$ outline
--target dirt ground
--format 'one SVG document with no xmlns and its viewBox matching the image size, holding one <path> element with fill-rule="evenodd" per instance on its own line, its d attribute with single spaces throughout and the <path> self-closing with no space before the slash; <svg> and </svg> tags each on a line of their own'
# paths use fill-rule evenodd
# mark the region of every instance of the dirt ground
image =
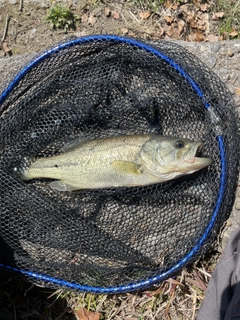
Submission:
<svg viewBox="0 0 240 320">
<path fill-rule="evenodd" d="M 215 1 L 183 1 L 164 1 L 165 5 L 160 5 L 156 8 L 149 6 L 149 2 L 132 0 L 115 2 L 106 0 L 98 0 L 62 1 L 57 3 L 52 1 L 42 0 L 29 1 L 11 0 L 0 0 L 0 40 L 4 43 L 2 46 L 2 54 L 22 54 L 30 52 L 38 52 L 66 38 L 73 37 L 77 37 L 92 34 L 113 34 L 126 35 L 132 37 L 139 37 L 145 39 L 179 39 L 189 41 L 214 41 L 224 39 L 224 34 L 220 34 L 220 26 L 223 13 L 219 11 Z M 75 23 L 67 30 L 60 30 L 52 27 L 51 23 L 45 21 L 50 9 L 59 4 L 69 9 L 76 17 Z"/>
</svg>

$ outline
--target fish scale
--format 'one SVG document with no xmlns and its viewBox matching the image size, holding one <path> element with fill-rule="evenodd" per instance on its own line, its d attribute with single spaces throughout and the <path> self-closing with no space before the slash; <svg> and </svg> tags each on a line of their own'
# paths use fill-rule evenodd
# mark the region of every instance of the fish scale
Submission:
<svg viewBox="0 0 240 320">
<path fill-rule="evenodd" d="M 74 141 L 72 145 L 68 146 L 68 151 L 60 155 L 48 158 L 39 159 L 32 163 L 30 167 L 23 173 L 23 179 L 29 180 L 35 178 L 49 178 L 58 180 L 50 183 L 51 187 L 59 191 L 68 191 L 80 189 L 106 188 L 110 187 L 129 186 L 141 186 L 159 183 L 170 180 L 182 175 L 192 173 L 210 164 L 211 160 L 207 158 L 200 158 L 194 157 L 201 142 L 196 142 L 185 139 L 172 137 L 165 137 L 157 135 L 136 135 L 132 136 L 122 136 L 95 140 L 83 142 L 79 141 Z"/>
</svg>

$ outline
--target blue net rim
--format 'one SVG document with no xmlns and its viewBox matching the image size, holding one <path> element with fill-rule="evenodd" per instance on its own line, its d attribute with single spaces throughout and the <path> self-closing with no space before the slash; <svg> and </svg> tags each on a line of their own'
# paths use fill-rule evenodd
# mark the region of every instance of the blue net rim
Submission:
<svg viewBox="0 0 240 320">
<path fill-rule="evenodd" d="M 209 236 L 214 226 L 223 200 L 226 181 L 226 154 L 222 135 L 217 135 L 216 137 L 218 144 L 220 156 L 221 175 L 217 200 L 213 212 L 212 216 L 203 234 L 194 247 L 180 260 L 173 266 L 160 274 L 142 281 L 125 285 L 113 287 L 95 287 L 66 281 L 56 278 L 22 269 L 0 264 L 0 268 L 22 274 L 28 277 L 53 284 L 54 285 L 62 286 L 70 289 L 91 292 L 98 294 L 110 294 L 127 292 L 145 288 L 162 281 L 185 266 L 197 253 L 201 248 Z M 16 86 L 27 73 L 32 70 L 32 68 L 56 52 L 67 48 L 73 46 L 91 42 L 103 41 L 107 41 L 125 43 L 132 46 L 135 46 L 139 49 L 150 53 L 163 60 L 178 72 L 191 86 L 202 101 L 206 109 L 210 111 L 211 109 L 210 105 L 205 100 L 204 95 L 197 83 L 194 80 L 183 68 L 170 58 L 152 46 L 135 39 L 113 35 L 92 35 L 68 41 L 58 45 L 45 52 L 32 61 L 17 74 L 0 96 L 0 104 L 2 104 Z"/>
</svg>

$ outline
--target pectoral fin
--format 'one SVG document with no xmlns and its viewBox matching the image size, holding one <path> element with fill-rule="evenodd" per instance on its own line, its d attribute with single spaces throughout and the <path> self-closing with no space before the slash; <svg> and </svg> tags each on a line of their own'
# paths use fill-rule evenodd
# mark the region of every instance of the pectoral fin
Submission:
<svg viewBox="0 0 240 320">
<path fill-rule="evenodd" d="M 112 168 L 118 172 L 124 174 L 132 174 L 137 175 L 142 173 L 141 167 L 142 166 L 133 162 L 124 161 L 120 160 L 116 160 L 111 163 Z"/>
<path fill-rule="evenodd" d="M 54 181 L 49 184 L 52 189 L 60 191 L 71 191 L 80 189 L 81 188 L 77 188 L 70 185 L 60 180 L 55 180 L 57 181 Z"/>
</svg>

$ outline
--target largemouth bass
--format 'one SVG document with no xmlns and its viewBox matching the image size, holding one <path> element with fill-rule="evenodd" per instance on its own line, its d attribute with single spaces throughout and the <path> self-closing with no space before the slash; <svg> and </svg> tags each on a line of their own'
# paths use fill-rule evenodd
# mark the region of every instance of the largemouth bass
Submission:
<svg viewBox="0 0 240 320">
<path fill-rule="evenodd" d="M 51 188 L 61 191 L 68 191 L 82 189 L 102 188 L 126 186 L 142 186 L 159 183 L 174 179 L 183 175 L 190 174 L 211 164 L 211 158 L 196 157 L 197 151 L 202 142 L 197 142 L 186 139 L 162 136 L 158 135 L 133 135 L 131 136 L 122 136 L 88 141 L 76 143 L 66 152 L 57 156 L 37 159 L 23 172 L 22 176 L 25 180 L 37 178 L 49 178 L 58 180 L 50 183 Z"/>
</svg>

